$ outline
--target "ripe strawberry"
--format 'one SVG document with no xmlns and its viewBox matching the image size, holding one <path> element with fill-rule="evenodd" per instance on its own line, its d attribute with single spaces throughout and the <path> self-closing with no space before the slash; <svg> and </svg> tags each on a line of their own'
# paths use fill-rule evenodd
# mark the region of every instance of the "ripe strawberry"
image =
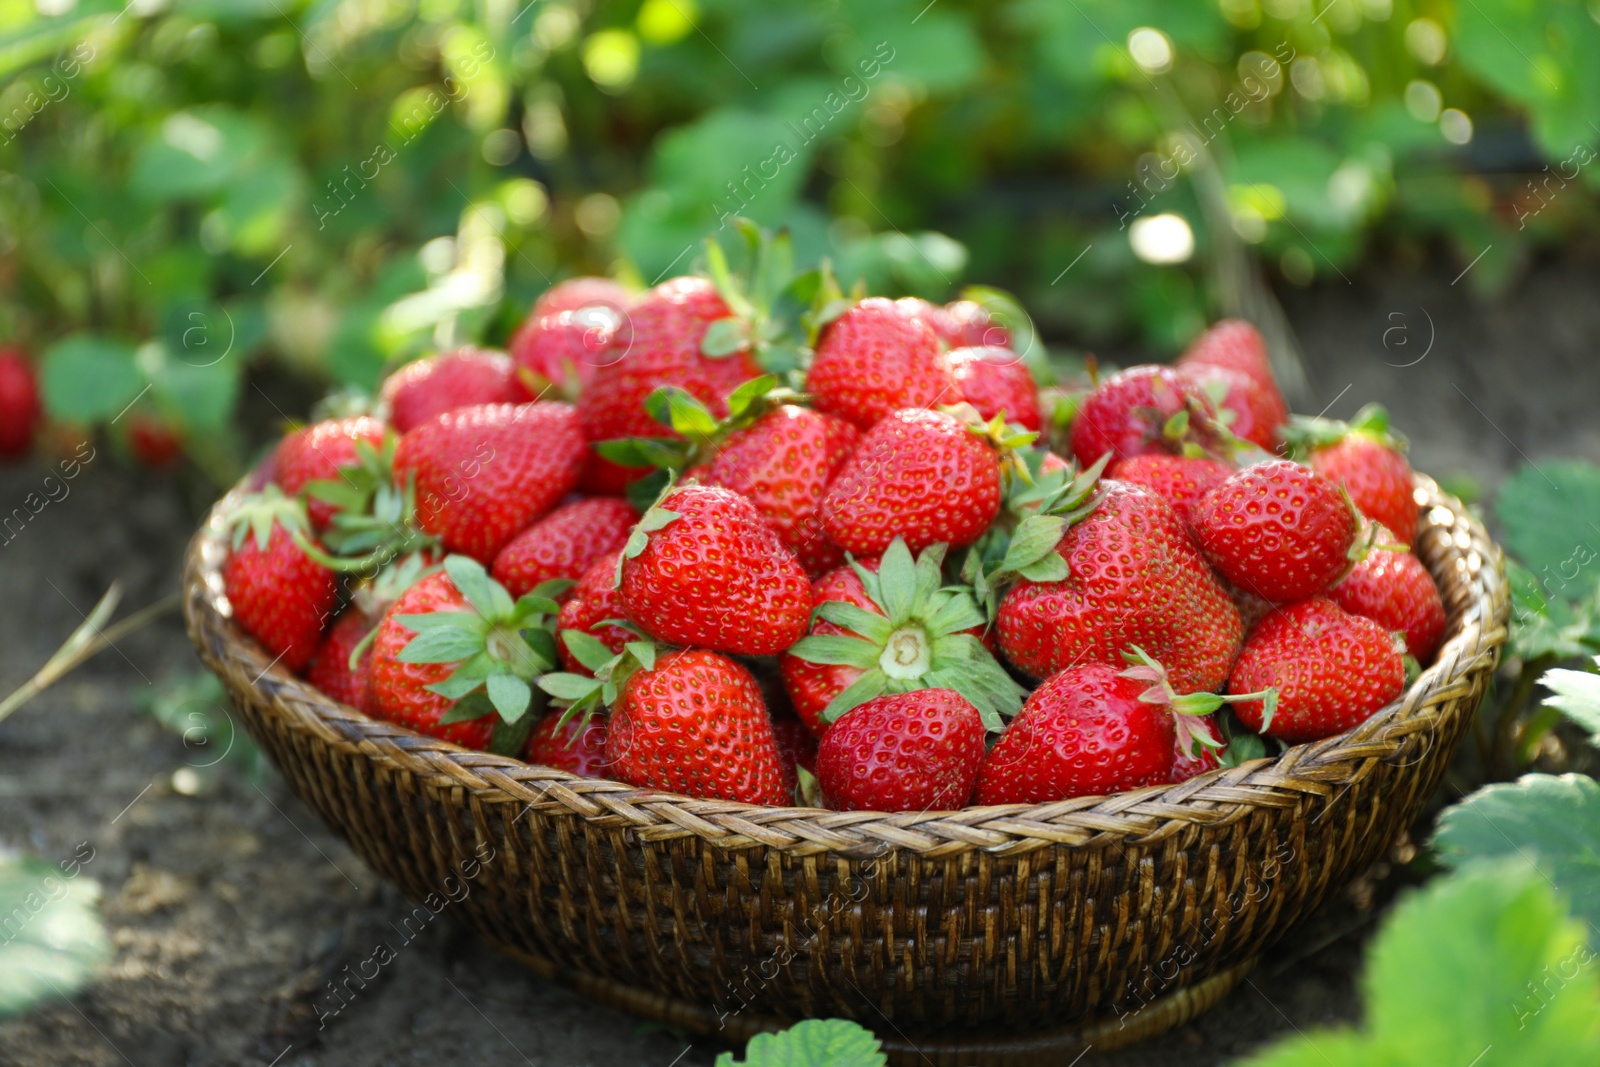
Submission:
<svg viewBox="0 0 1600 1067">
<path fill-rule="evenodd" d="M 772 655 L 789 647 L 806 631 L 810 587 L 804 569 L 776 532 L 747 499 L 728 489 L 690 484 L 672 490 L 639 521 L 624 550 L 620 574 L 621 599 L 628 617 L 652 636 L 667 642 L 747 655 Z"/>
<path fill-rule="evenodd" d="M 620 592 L 616 587 L 616 573 L 621 551 L 614 550 L 598 558 L 585 572 L 570 592 L 559 613 L 558 626 L 563 638 L 558 644 L 561 661 L 569 672 L 590 676 L 593 672 L 575 657 L 568 646 L 566 631 L 578 631 L 595 638 L 613 655 L 621 652 L 625 644 L 637 636 L 617 625 L 602 625 L 609 621 L 626 618 Z"/>
<path fill-rule="evenodd" d="M 393 460 L 393 477 L 398 486 L 414 478 L 418 526 L 439 538 L 446 549 L 489 562 L 520 531 L 532 524 L 575 487 L 584 459 L 584 445 L 572 407 L 549 401 L 519 405 L 480 405 L 444 413 L 412 429 L 401 438 Z"/>
<path fill-rule="evenodd" d="M 373 642 L 369 670 L 370 713 L 422 733 L 471 748 L 489 748 L 510 756 L 522 750 L 535 706 L 531 682 L 554 669 L 558 658 L 549 620 L 558 610 L 554 602 L 535 594 L 514 601 L 473 559 L 457 555 L 446 558 L 443 569 L 420 579 L 398 598 L 381 619 Z"/>
<path fill-rule="evenodd" d="M 135 412 L 129 416 L 126 433 L 126 438 L 130 451 L 136 460 L 147 469 L 158 471 L 170 469 L 183 455 L 183 443 L 179 436 L 168 423 L 159 417 L 143 412 Z M 317 516 L 313 513 L 314 522 Z"/>
<path fill-rule="evenodd" d="M 373 628 L 373 621 L 359 608 L 351 607 L 339 616 L 306 668 L 305 679 L 329 697 L 361 710 L 366 710 L 368 698 L 368 678 L 371 651 L 369 647 L 363 648 L 355 666 L 350 666 L 350 658 L 353 651 L 364 642 Z"/>
<path fill-rule="evenodd" d="M 596 306 L 608 307 L 618 312 L 629 304 L 630 294 L 625 287 L 609 278 L 592 276 L 579 276 L 556 283 L 537 298 L 530 314 L 530 319 Z"/>
<path fill-rule="evenodd" d="M 711 323 L 731 317 L 731 310 L 710 280 L 683 276 L 664 283 L 641 295 L 629 308 L 601 359 L 605 366 L 585 389 L 578 402 L 578 417 L 585 439 L 591 443 L 637 437 L 662 437 L 668 435 L 644 406 L 646 397 L 662 385 L 676 385 L 707 405 L 718 418 L 727 412 L 726 398 L 741 384 L 762 374 L 759 366 L 747 350 L 713 358 L 702 353 L 701 345 Z M 647 470 L 622 467 L 594 454 L 584 475 L 585 490 L 599 494 L 617 494 Z"/>
<path fill-rule="evenodd" d="M 1278 608 L 1259 623 L 1246 640 L 1228 684 L 1231 692 L 1275 688 L 1279 695 L 1275 714 L 1265 714 L 1262 701 L 1240 698 L 1235 704 L 1236 715 L 1251 730 L 1291 743 L 1312 742 L 1352 728 L 1403 693 L 1406 675 L 1397 641 L 1376 622 L 1347 612 L 1329 599 L 1319 596 Z"/>
<path fill-rule="evenodd" d="M 896 410 L 959 403 L 963 396 L 933 330 L 919 318 L 906 316 L 891 300 L 870 297 L 849 309 L 822 329 L 805 385 L 818 410 L 843 418 L 866 430 Z"/>
<path fill-rule="evenodd" d="M 42 416 L 42 408 L 36 374 L 22 349 L 15 346 L 2 346 L 0 350 L 0 459 L 19 458 L 28 452 Z"/>
<path fill-rule="evenodd" d="M 567 718 L 554 710 L 544 716 L 530 734 L 522 753 L 524 762 L 548 766 L 587 778 L 606 778 L 613 774 L 604 752 L 608 725 L 603 717 L 583 718 Z"/>
<path fill-rule="evenodd" d="M 512 338 L 509 346 L 522 386 L 535 396 L 552 387 L 559 396 L 568 399 L 577 398 L 599 370 L 624 355 L 610 347 L 620 321 L 619 313 L 609 306 L 597 305 L 529 319 Z"/>
<path fill-rule="evenodd" d="M 1068 668 L 1044 681 L 1031 695 L 983 761 L 976 787 L 977 804 L 1047 803 L 1073 797 L 1116 792 L 1169 781 L 1177 745 L 1175 718 L 1166 706 L 1141 700 L 1150 687 L 1144 682 L 1124 676 L 1118 667 L 1105 663 L 1089 663 Z"/>
<path fill-rule="evenodd" d="M 836 810 L 917 811 L 958 809 L 968 804 L 985 752 L 985 731 L 978 710 L 952 689 L 935 688 L 876 697 L 844 714 L 822 739 L 817 754 L 817 776 L 827 806 Z"/>
<path fill-rule="evenodd" d="M 1301 464 L 1285 460 L 1271 460 L 1242 469 L 1209 491 L 1192 513 L 1196 540 L 1207 558 L 1234 586 L 1279 603 L 1302 599 L 1326 590 L 1350 565 L 1358 531 L 1358 517 L 1335 484 Z"/>
<path fill-rule="evenodd" d="M 897 311 L 906 318 L 919 320 L 930 329 L 946 349 L 960 347 L 960 327 L 946 308 L 918 297 L 903 297 L 893 301 Z"/>
<path fill-rule="evenodd" d="M 1195 383 L 1211 398 L 1221 420 L 1235 437 L 1249 442 L 1270 453 L 1279 449 L 1281 429 L 1290 418 L 1287 404 L 1274 385 L 1271 389 L 1262 386 L 1255 378 L 1239 370 L 1202 364 L 1178 368 L 1180 373 Z"/>
<path fill-rule="evenodd" d="M 1206 447 L 1218 444 L 1215 407 L 1199 386 L 1171 368 L 1160 366 L 1135 366 L 1105 378 L 1083 402 L 1072 423 L 1068 442 L 1081 467 L 1088 467 L 1109 451 L 1114 460 L 1155 452 L 1177 453 L 1187 441 Z"/>
<path fill-rule="evenodd" d="M 1438 588 L 1420 560 L 1397 541 L 1388 530 L 1380 527 L 1375 538 L 1375 550 L 1352 568 L 1349 574 L 1332 589 L 1328 596 L 1348 612 L 1372 619 L 1389 632 L 1403 632 L 1408 652 L 1420 662 L 1426 662 L 1437 648 L 1447 623 L 1447 617 Z"/>
<path fill-rule="evenodd" d="M 607 728 L 606 751 L 613 777 L 640 787 L 673 791 L 693 797 L 770 805 L 786 805 L 780 759 L 770 720 L 755 679 L 736 661 L 715 652 L 695 649 L 667 653 L 629 674 L 620 685 Z"/>
<path fill-rule="evenodd" d="M 914 553 L 938 542 L 961 548 L 981 537 L 998 514 L 1001 497 L 1001 464 L 994 448 L 959 419 L 944 412 L 909 407 L 892 413 L 871 429 L 828 487 L 819 509 L 823 527 L 829 539 L 847 551 L 865 555 L 882 553 L 896 537 L 903 537 Z"/>
<path fill-rule="evenodd" d="M 1108 477 L 1146 486 L 1162 496 L 1186 523 L 1192 523 L 1194 509 L 1201 497 L 1214 486 L 1227 479 L 1234 469 L 1223 462 L 1207 457 L 1195 457 L 1160 454 L 1146 454 L 1116 461 L 1107 470 Z"/>
<path fill-rule="evenodd" d="M 1176 366 L 1185 370 L 1206 367 L 1222 368 L 1245 374 L 1265 392 L 1276 397 L 1281 405 L 1282 398 L 1271 365 L 1266 345 L 1258 330 L 1249 322 L 1237 319 L 1218 321 L 1198 337 L 1176 362 Z"/>
<path fill-rule="evenodd" d="M 786 796 L 793 796 L 798 783 L 798 768 L 802 768 L 815 775 L 818 744 L 816 736 L 798 719 L 787 714 L 779 714 L 775 712 L 772 717 L 772 727 L 779 757 L 784 791 Z"/>
<path fill-rule="evenodd" d="M 1215 689 L 1227 678 L 1243 632 L 1236 609 L 1190 541 L 1181 519 L 1163 497 L 1141 485 L 1109 479 L 1100 482 L 1087 516 L 1078 508 L 1052 551 L 1066 561 L 1066 577 L 1058 580 L 1020 580 L 1002 598 L 997 616 L 1001 650 L 1012 664 L 1037 677 L 1047 677 L 1072 666 L 1095 662 L 1117 665 L 1126 649 L 1138 644 L 1168 666 L 1175 684 L 1186 693 Z"/>
<path fill-rule="evenodd" d="M 1414 546 L 1420 511 L 1415 495 L 1414 474 L 1402 451 L 1405 441 L 1389 431 L 1388 412 L 1377 404 L 1365 406 L 1349 424 L 1325 419 L 1295 419 L 1288 434 L 1303 455 L 1308 452 L 1307 464 L 1329 480 L 1344 487 L 1362 515 L 1382 525 L 1408 547 Z"/>
<path fill-rule="evenodd" d="M 639 515 L 625 501 L 614 498 L 593 498 L 574 501 L 560 506 L 516 536 L 494 558 L 492 574 L 514 596 L 520 596 L 547 581 L 558 579 L 578 580 L 597 559 L 621 549 Z"/>
<path fill-rule="evenodd" d="M 524 402 L 530 396 L 517 381 L 512 360 L 503 353 L 475 348 L 469 346 L 421 359 L 403 366 L 384 381 L 380 396 L 388 411 L 388 420 L 398 433 L 404 433 L 439 414 L 474 405 Z"/>
<path fill-rule="evenodd" d="M 351 469 L 362 465 L 361 444 L 377 451 L 384 444 L 385 426 L 379 420 L 365 415 L 319 422 L 289 434 L 278 444 L 272 459 L 274 481 L 288 496 L 305 496 L 310 520 L 317 529 L 323 529 L 341 509 L 335 504 L 311 494 L 312 483 L 321 481 L 346 483 Z"/>
<path fill-rule="evenodd" d="M 1194 720 L 1192 729 L 1212 742 L 1211 746 L 1201 742 L 1194 737 L 1180 735 L 1177 740 L 1173 765 L 1168 781 L 1172 784 L 1181 783 L 1220 766 L 1218 754 L 1224 740 L 1213 716 L 1204 716 Z"/>
<path fill-rule="evenodd" d="M 897 539 L 879 560 L 859 560 L 816 581 L 812 587 L 811 634 L 779 657 L 780 673 L 796 714 L 816 736 L 824 736 L 832 723 L 851 708 L 877 695 L 935 687 L 955 689 L 984 715 L 987 723 L 998 729 L 1001 714 L 1015 712 L 1024 693 L 993 658 L 980 639 L 986 618 L 970 591 L 942 583 L 943 545 L 929 548 L 914 562 L 903 540 Z"/>
<path fill-rule="evenodd" d="M 245 499 L 232 518 L 232 550 L 223 569 L 223 582 L 234 620 L 291 671 L 301 671 L 318 649 L 324 625 L 337 602 L 337 579 L 332 571 L 311 559 L 295 540 L 295 535 L 307 536 L 309 525 L 301 506 L 270 487 L 264 493 Z"/>
<path fill-rule="evenodd" d="M 1025 430 L 1038 431 L 1043 428 L 1037 385 L 1029 368 L 1017 354 L 1008 348 L 997 346 L 955 348 L 946 355 L 963 398 L 975 408 L 985 421 L 1004 413 L 1007 424 L 1020 424 Z"/>
<path fill-rule="evenodd" d="M 843 551 L 827 540 L 817 513 L 825 488 L 859 443 L 859 430 L 839 418 L 787 403 L 766 413 L 750 426 L 731 434 L 704 472 L 702 482 L 740 492 L 766 517 L 810 574 L 824 573 L 843 562 Z"/>
<path fill-rule="evenodd" d="M 993 346 L 1010 349 L 1012 345 L 1012 338 L 1009 330 L 992 316 L 989 310 L 981 304 L 971 300 L 958 300 L 945 305 L 944 310 L 955 332 L 948 342 L 952 348 Z"/>
</svg>

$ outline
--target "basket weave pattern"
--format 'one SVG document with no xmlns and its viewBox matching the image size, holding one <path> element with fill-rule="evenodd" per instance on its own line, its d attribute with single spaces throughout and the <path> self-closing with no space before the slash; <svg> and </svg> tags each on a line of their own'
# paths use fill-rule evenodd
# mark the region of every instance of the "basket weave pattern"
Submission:
<svg viewBox="0 0 1600 1067">
<path fill-rule="evenodd" d="M 1399 701 L 1348 733 L 1176 785 L 1048 804 L 892 814 L 761 807 L 641 790 L 462 749 L 343 707 L 281 669 L 233 624 L 221 584 L 224 500 L 192 541 L 184 572 L 186 620 L 203 661 L 222 678 L 247 726 L 297 793 L 375 869 L 416 900 L 467 884 L 451 911 L 493 943 L 590 993 L 686 1026 L 740 1035 L 780 1018 L 847 1016 L 913 1042 L 1086 1025 L 1148 1032 L 1204 1009 L 1241 976 L 1262 949 L 1384 852 L 1435 788 L 1489 681 L 1506 637 L 1508 597 L 1500 551 L 1459 503 L 1419 476 L 1425 525 L 1415 550 L 1442 587 L 1450 626 L 1435 662 Z"/>
</svg>

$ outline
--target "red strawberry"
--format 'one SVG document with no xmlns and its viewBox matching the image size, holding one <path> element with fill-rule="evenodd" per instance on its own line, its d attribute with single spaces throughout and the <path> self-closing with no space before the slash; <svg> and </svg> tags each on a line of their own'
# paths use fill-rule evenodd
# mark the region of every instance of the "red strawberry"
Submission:
<svg viewBox="0 0 1600 1067">
<path fill-rule="evenodd" d="M 785 796 L 793 796 L 798 783 L 798 768 L 802 768 L 815 775 L 818 747 L 817 739 L 800 720 L 786 714 L 773 713 L 772 726 L 779 757 Z"/>
<path fill-rule="evenodd" d="M 1000 459 L 991 445 L 951 414 L 911 407 L 893 412 L 871 429 L 831 483 L 819 507 L 823 528 L 831 541 L 849 552 L 865 555 L 882 553 L 896 537 L 903 537 L 914 553 L 938 542 L 960 548 L 981 537 L 998 514 L 1001 497 Z"/>
<path fill-rule="evenodd" d="M 619 311 L 626 307 L 630 299 L 630 293 L 626 288 L 609 278 L 590 276 L 578 276 L 555 284 L 537 298 L 530 315 L 530 319 L 601 305 Z"/>
<path fill-rule="evenodd" d="M 1215 689 L 1227 678 L 1243 632 L 1236 609 L 1190 541 L 1181 519 L 1167 502 L 1152 490 L 1127 482 L 1103 480 L 1096 491 L 1094 510 L 1068 526 L 1053 550 L 1067 563 L 1067 577 L 1060 580 L 1021 580 L 1004 595 L 996 614 L 1001 648 L 1009 661 L 1034 676 L 1045 677 L 1072 666 L 1093 662 L 1117 665 L 1126 649 L 1139 645 L 1168 666 L 1175 684 L 1186 693 Z"/>
<path fill-rule="evenodd" d="M 769 522 L 740 494 L 718 487 L 689 485 L 673 489 L 640 520 L 624 551 L 620 584 L 621 598 L 629 618 L 658 640 L 747 655 L 772 655 L 789 647 L 804 633 L 808 619 L 810 585 L 803 568 Z"/>
<path fill-rule="evenodd" d="M 533 704 L 532 682 L 555 667 L 558 655 L 548 621 L 558 608 L 553 602 L 529 596 L 514 603 L 475 560 L 462 556 L 449 556 L 442 569 L 419 580 L 396 600 L 381 620 L 372 647 L 369 671 L 370 713 L 422 733 L 471 748 L 492 748 L 508 756 L 522 750 Z M 501 720 L 511 729 L 500 731 Z"/>
<path fill-rule="evenodd" d="M 628 641 L 635 639 L 635 635 L 617 625 L 600 625 L 608 621 L 626 618 L 620 593 L 615 584 L 617 565 L 621 555 L 620 551 L 612 551 L 600 557 L 585 571 L 561 608 L 558 619 L 559 631 L 580 631 L 599 640 L 613 654 L 619 653 Z M 558 643 L 561 661 L 568 671 L 584 675 L 592 675 L 591 671 L 580 663 L 563 640 Z"/>
<path fill-rule="evenodd" d="M 1181 783 L 1219 766 L 1218 751 L 1223 742 L 1223 737 L 1212 716 L 1204 716 L 1194 720 L 1193 729 L 1210 739 L 1218 747 L 1212 747 L 1197 741 L 1191 737 L 1180 735 L 1177 740 L 1173 767 L 1168 781 L 1173 784 Z"/>
<path fill-rule="evenodd" d="M 919 320 L 931 330 L 945 348 L 960 347 L 960 327 L 946 308 L 917 297 L 903 297 L 894 301 L 895 309 L 907 318 Z"/>
<path fill-rule="evenodd" d="M 363 443 L 377 449 L 383 445 L 385 424 L 366 415 L 318 422 L 286 436 L 277 447 L 272 460 L 274 481 L 291 497 L 305 494 L 309 484 L 316 481 L 345 481 L 348 469 L 362 465 L 357 445 Z M 339 509 L 331 502 L 307 496 L 308 514 L 318 530 L 327 526 Z"/>
<path fill-rule="evenodd" d="M 636 786 L 677 792 L 693 797 L 772 805 L 786 805 L 781 763 L 770 720 L 755 679 L 737 662 L 716 652 L 695 649 L 668 653 L 630 674 L 622 684 L 608 723 L 606 751 L 614 777 Z"/>
<path fill-rule="evenodd" d="M 168 423 L 159 417 L 142 412 L 134 412 L 129 418 L 126 433 L 129 448 L 136 461 L 149 470 L 165 470 L 176 464 L 183 454 L 183 442 Z M 313 520 L 317 520 L 317 513 L 313 511 Z"/>
<path fill-rule="evenodd" d="M 585 437 L 590 443 L 635 437 L 661 437 L 669 434 L 649 413 L 644 402 L 649 394 L 662 385 L 677 385 L 708 406 L 718 418 L 726 414 L 726 399 L 740 384 L 762 374 L 759 366 L 747 350 L 715 358 L 703 355 L 700 347 L 710 324 L 733 314 L 710 280 L 694 277 L 675 278 L 641 295 L 625 312 L 623 320 L 601 358 L 605 365 L 581 395 L 577 413 Z M 646 470 L 621 467 L 594 454 L 583 479 L 587 491 L 616 494 Z"/>
<path fill-rule="evenodd" d="M 398 433 L 404 433 L 437 415 L 465 407 L 484 404 L 519 403 L 530 397 L 517 380 L 512 360 L 503 353 L 469 347 L 463 347 L 407 364 L 385 379 L 380 395 L 388 410 L 390 423 Z"/>
<path fill-rule="evenodd" d="M 1118 667 L 1105 663 L 1092 663 L 1071 667 L 1049 678 L 1033 692 L 984 760 L 975 790 L 978 805 L 1048 803 L 1072 797 L 1110 793 L 1166 782 L 1171 778 L 1177 743 L 1174 716 L 1166 706 L 1141 700 L 1150 687 L 1145 682 L 1124 676 Z"/>
<path fill-rule="evenodd" d="M 1375 434 L 1356 428 L 1336 442 L 1313 450 L 1308 461 L 1311 468 L 1334 483 L 1343 486 L 1362 515 L 1386 527 L 1408 547 L 1414 545 L 1420 512 L 1416 497 L 1413 471 L 1404 455 L 1386 431 Z"/>
<path fill-rule="evenodd" d="M 1266 723 L 1261 700 L 1239 699 L 1234 706 L 1239 719 L 1252 730 L 1292 743 L 1312 742 L 1352 728 L 1403 693 L 1406 673 L 1396 640 L 1375 621 L 1348 613 L 1326 597 L 1315 597 L 1276 609 L 1258 624 L 1246 640 L 1228 683 L 1231 691 L 1276 689 L 1279 695 L 1277 710 Z"/>
<path fill-rule="evenodd" d="M 588 718 L 572 717 L 562 723 L 563 715 L 556 710 L 544 716 L 530 734 L 522 753 L 524 762 L 544 765 L 587 778 L 606 778 L 613 774 L 604 752 L 608 725 L 603 717 Z"/>
<path fill-rule="evenodd" d="M 291 671 L 301 672 L 319 647 L 324 626 L 337 602 L 337 579 L 333 572 L 308 556 L 293 537 L 294 532 L 306 537 L 308 524 L 301 506 L 270 487 L 265 493 L 246 500 L 232 518 L 233 531 L 232 550 L 223 569 L 223 582 L 234 620 Z"/>
<path fill-rule="evenodd" d="M 954 348 L 947 356 L 963 398 L 975 408 L 986 421 L 1004 413 L 1006 423 L 1021 425 L 1025 430 L 1040 431 L 1042 424 L 1037 385 L 1030 370 L 1020 357 L 1008 348 L 996 346 Z"/>
<path fill-rule="evenodd" d="M 481 405 L 444 413 L 412 429 L 401 438 L 392 464 L 397 486 L 414 477 L 418 526 L 441 539 L 445 548 L 488 562 L 520 531 L 532 524 L 575 487 L 584 459 L 584 446 L 572 407 L 549 401 L 522 405 Z"/>
<path fill-rule="evenodd" d="M 1265 342 L 1256 328 L 1245 320 L 1231 319 L 1219 321 L 1199 336 L 1175 363 L 1180 368 L 1216 367 L 1243 373 L 1256 382 L 1261 389 L 1282 400 L 1271 366 Z"/>
<path fill-rule="evenodd" d="M 1333 483 L 1301 464 L 1285 460 L 1271 460 L 1242 469 L 1209 491 L 1192 513 L 1196 540 L 1208 560 L 1236 587 L 1279 603 L 1302 599 L 1325 590 L 1349 567 L 1359 522 L 1347 500 Z"/>
<path fill-rule="evenodd" d="M 353 669 L 349 662 L 351 654 L 366 638 L 373 628 L 373 622 L 359 608 L 351 607 L 339 616 L 305 669 L 306 680 L 333 699 L 364 711 L 368 700 L 368 676 L 371 652 L 370 647 L 364 649 Z"/>
<path fill-rule="evenodd" d="M 1009 349 L 1012 344 L 1010 331 L 998 322 L 983 305 L 971 300 L 960 300 L 947 304 L 943 309 L 954 329 L 953 337 L 947 342 L 953 347 L 995 346 Z"/>
<path fill-rule="evenodd" d="M 1195 383 L 1212 399 L 1221 420 L 1233 435 L 1268 452 L 1276 452 L 1280 443 L 1280 429 L 1290 418 L 1287 404 L 1276 387 L 1264 387 L 1254 378 L 1239 370 L 1202 364 L 1179 367 L 1179 372 Z"/>
<path fill-rule="evenodd" d="M 1146 454 L 1116 461 L 1106 470 L 1109 477 L 1146 486 L 1162 496 L 1186 522 L 1193 522 L 1193 511 L 1199 500 L 1206 492 L 1229 477 L 1234 469 L 1223 462 L 1207 457 L 1194 457 L 1160 454 Z"/>
<path fill-rule="evenodd" d="M 868 297 L 829 323 L 821 332 L 805 385 L 818 410 L 844 418 L 865 430 L 896 410 L 959 403 L 963 397 L 933 330 L 919 318 L 906 316 L 891 300 Z"/>
<path fill-rule="evenodd" d="M 520 596 L 544 582 L 556 579 L 578 580 L 595 561 L 622 548 L 639 516 L 629 504 L 617 498 L 594 498 L 574 501 L 560 506 L 516 536 L 495 557 L 492 570 L 493 577 L 504 585 L 513 597 Z"/>
<path fill-rule="evenodd" d="M 1403 548 L 1387 529 L 1379 528 L 1375 540 L 1375 549 L 1353 567 L 1348 575 L 1333 588 L 1329 595 L 1337 604 L 1348 612 L 1372 619 L 1388 631 L 1403 633 L 1408 652 L 1419 661 L 1426 662 L 1437 648 L 1447 623 L 1447 617 L 1438 588 L 1425 567 L 1415 555 Z"/>
<path fill-rule="evenodd" d="M 914 561 L 903 540 L 896 539 L 880 560 L 859 560 L 815 582 L 812 587 L 812 625 L 809 636 L 786 651 L 779 659 L 780 674 L 797 715 L 816 736 L 824 736 L 834 721 L 851 708 L 884 692 L 903 692 L 929 687 L 954 688 L 986 716 L 986 721 L 998 729 L 1000 714 L 1015 712 L 1024 693 L 1001 668 L 983 642 L 985 617 L 970 590 L 945 584 L 941 578 L 944 546 L 933 546 Z"/>
<path fill-rule="evenodd" d="M 849 711 L 822 737 L 817 756 L 817 775 L 826 805 L 837 810 L 918 811 L 957 809 L 968 805 L 985 751 L 985 731 L 978 710 L 954 690 L 937 688 L 880 696 Z"/>
<path fill-rule="evenodd" d="M 529 319 L 514 336 L 509 347 L 524 386 L 536 395 L 547 388 L 554 388 L 560 396 L 570 398 L 579 395 L 600 369 L 621 358 L 623 353 L 612 349 L 611 342 L 620 322 L 619 313 L 608 306 L 592 306 Z"/>
<path fill-rule="evenodd" d="M 741 492 L 774 527 L 810 574 L 823 573 L 843 562 L 843 551 L 828 541 L 816 512 L 826 487 L 860 441 L 855 426 L 835 417 L 787 403 L 768 412 L 749 427 L 731 434 L 703 474 L 703 482 Z"/>
<path fill-rule="evenodd" d="M 26 455 L 42 417 L 42 409 L 38 384 L 34 369 L 21 348 L 13 346 L 0 347 L 0 458 L 11 459 Z"/>
<path fill-rule="evenodd" d="M 1114 460 L 1155 452 L 1177 453 L 1185 441 L 1193 441 L 1203 446 L 1215 444 L 1215 409 L 1201 387 L 1171 368 L 1159 366 L 1137 366 L 1119 372 L 1102 381 L 1083 402 L 1071 426 L 1069 444 L 1080 465 L 1086 468 L 1110 451 Z"/>
</svg>

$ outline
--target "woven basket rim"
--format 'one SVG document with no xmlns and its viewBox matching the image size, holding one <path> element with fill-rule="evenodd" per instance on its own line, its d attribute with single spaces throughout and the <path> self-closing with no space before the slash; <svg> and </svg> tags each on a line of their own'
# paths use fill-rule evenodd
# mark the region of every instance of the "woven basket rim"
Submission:
<svg viewBox="0 0 1600 1067">
<path fill-rule="evenodd" d="M 908 848 L 925 855 L 942 856 L 979 849 L 1007 854 L 1055 845 L 1093 847 L 1114 840 L 1146 845 L 1192 825 L 1227 825 L 1261 808 L 1294 808 L 1312 795 L 1331 800 L 1375 761 L 1391 759 L 1415 736 L 1438 726 L 1437 707 L 1470 688 L 1476 675 L 1493 669 L 1506 638 L 1509 599 L 1502 552 L 1462 504 L 1420 473 L 1415 482 L 1425 524 L 1417 545 L 1430 536 L 1439 542 L 1429 569 L 1440 584 L 1450 616 L 1445 639 L 1430 665 L 1396 701 L 1348 731 L 1234 767 L 1211 770 L 1181 783 L 1040 804 L 974 806 L 954 810 L 893 813 L 768 806 L 704 799 L 597 779 L 457 746 L 373 717 L 334 700 L 283 667 L 233 622 L 220 575 L 227 549 L 223 521 L 242 492 L 242 484 L 218 501 L 189 544 L 183 572 L 184 615 L 201 658 L 238 696 L 245 691 L 296 730 L 428 779 L 434 785 L 464 789 L 474 801 L 556 806 L 580 816 L 628 826 L 652 838 L 692 836 L 725 847 L 764 845 L 800 854 Z"/>
</svg>

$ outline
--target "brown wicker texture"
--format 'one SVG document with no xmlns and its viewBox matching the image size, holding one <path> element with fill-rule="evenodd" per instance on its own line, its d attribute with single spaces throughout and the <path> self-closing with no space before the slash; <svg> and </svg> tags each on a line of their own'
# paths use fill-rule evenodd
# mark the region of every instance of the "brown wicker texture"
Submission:
<svg viewBox="0 0 1600 1067">
<path fill-rule="evenodd" d="M 1508 598 L 1501 553 L 1462 505 L 1419 476 L 1425 523 L 1416 550 L 1442 587 L 1450 624 L 1438 658 L 1399 701 L 1348 733 L 1173 786 L 1038 805 L 892 814 L 764 807 L 695 799 L 576 776 L 438 742 L 335 703 L 279 666 L 233 624 L 222 586 L 224 499 L 190 545 L 184 577 L 186 621 L 203 661 L 222 678 L 247 726 L 297 793 L 377 871 L 415 900 L 457 898 L 447 907 L 494 945 L 592 996 L 697 1031 L 738 1039 L 800 1017 L 851 1017 L 874 1029 L 901 1058 L 921 1063 L 1054 1063 L 1087 1040 L 1102 1049 L 1152 1034 L 1205 1010 L 1243 976 L 1257 955 L 1386 850 L 1434 790 L 1489 681 L 1506 637 Z"/>
</svg>

